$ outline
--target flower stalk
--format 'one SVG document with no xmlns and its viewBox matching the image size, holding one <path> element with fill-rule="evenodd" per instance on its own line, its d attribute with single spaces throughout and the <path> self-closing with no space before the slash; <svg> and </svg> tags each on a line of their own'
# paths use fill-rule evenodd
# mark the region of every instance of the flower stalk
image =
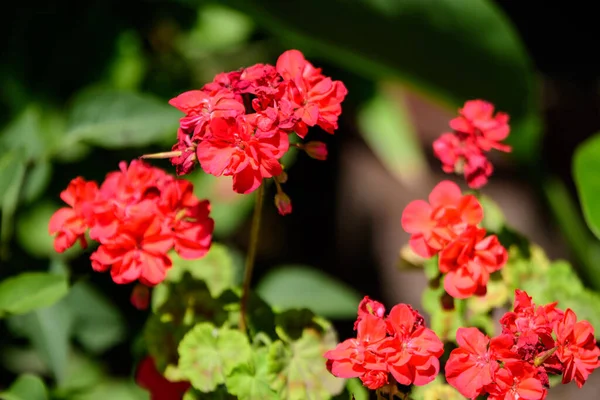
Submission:
<svg viewBox="0 0 600 400">
<path fill-rule="evenodd" d="M 245 263 L 245 268 L 240 305 L 240 312 L 239 329 L 243 332 L 247 332 L 247 314 L 251 283 L 259 237 L 264 195 L 264 185 L 260 185 L 256 191 L 256 200 L 252 220 L 249 245 Z"/>
</svg>

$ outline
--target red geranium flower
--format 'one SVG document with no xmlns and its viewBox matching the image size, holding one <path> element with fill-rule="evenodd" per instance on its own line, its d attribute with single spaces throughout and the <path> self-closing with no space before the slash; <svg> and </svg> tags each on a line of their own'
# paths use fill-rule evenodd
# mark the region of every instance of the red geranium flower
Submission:
<svg viewBox="0 0 600 400">
<path fill-rule="evenodd" d="M 429 203 L 422 200 L 417 200 L 408 204 L 402 215 L 402 226 L 404 230 L 412 235 L 409 242 L 413 251 L 419 255 L 427 258 L 435 255 L 469 226 L 478 224 L 483 218 L 483 210 L 477 199 L 472 195 L 462 195 L 460 188 L 454 183 L 450 181 L 442 181 L 434 188 L 429 196 Z"/>
<path fill-rule="evenodd" d="M 181 400 L 186 392 L 191 386 L 189 382 L 172 382 L 168 380 L 157 370 L 153 359 L 148 356 L 142 360 L 138 366 L 135 379 L 137 384 L 141 387 L 149 391 L 151 400 Z"/>
</svg>

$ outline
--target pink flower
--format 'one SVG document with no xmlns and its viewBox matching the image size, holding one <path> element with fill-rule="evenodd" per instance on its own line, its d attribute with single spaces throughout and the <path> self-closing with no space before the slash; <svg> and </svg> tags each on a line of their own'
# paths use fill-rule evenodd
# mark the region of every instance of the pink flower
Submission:
<svg viewBox="0 0 600 400">
<path fill-rule="evenodd" d="M 511 147 L 500 142 L 508 137 L 510 132 L 510 128 L 508 124 L 509 118 L 508 114 L 499 112 L 494 116 L 494 107 L 491 103 L 481 100 L 471 100 L 466 102 L 462 109 L 458 110 L 460 115 L 450 121 L 450 126 L 456 133 L 460 137 L 470 137 L 474 139 L 477 147 L 486 152 L 495 149 L 505 152 L 511 152 Z"/>
<path fill-rule="evenodd" d="M 476 294 L 480 295 L 485 294 L 488 280 L 491 273 L 500 270 L 505 264 L 508 257 L 506 249 L 501 245 L 495 235 L 486 236 L 486 230 L 471 226 L 453 240 L 440 252 L 439 259 L 440 272 L 445 273 L 444 284 L 445 291 L 455 298 L 464 299 Z"/>
<path fill-rule="evenodd" d="M 404 230 L 412 235 L 409 243 L 413 251 L 419 255 L 428 258 L 434 255 L 444 248 L 448 243 L 459 235 L 470 225 L 477 225 L 483 218 L 483 209 L 475 197 L 471 195 L 462 195 L 460 188 L 454 183 L 450 181 L 443 181 L 434 188 L 429 196 L 429 203 L 422 200 L 413 201 L 407 205 L 402 214 L 402 226 Z"/>
<path fill-rule="evenodd" d="M 333 133 L 338 127 L 338 118 L 341 113 L 341 103 L 347 94 L 347 89 L 341 81 L 333 81 L 321 74 L 321 69 L 316 68 L 304 58 L 303 54 L 297 50 L 290 50 L 283 53 L 279 58 L 276 64 L 276 69 L 287 83 L 286 100 L 292 104 L 293 112 L 293 117 L 296 121 L 294 129 L 300 137 L 304 138 L 309 127 L 317 125 L 329 133 Z"/>
</svg>

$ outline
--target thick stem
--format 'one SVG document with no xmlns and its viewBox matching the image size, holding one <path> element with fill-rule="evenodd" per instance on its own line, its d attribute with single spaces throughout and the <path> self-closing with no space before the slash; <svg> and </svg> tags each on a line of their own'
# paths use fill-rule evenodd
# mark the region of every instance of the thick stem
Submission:
<svg viewBox="0 0 600 400">
<path fill-rule="evenodd" d="M 247 310 L 250 293 L 251 282 L 255 261 L 255 257 L 258 244 L 263 201 L 264 195 L 264 183 L 261 183 L 257 191 L 251 228 L 249 246 L 245 264 L 245 268 L 240 307 L 240 316 L 239 327 L 242 332 L 246 332 L 247 328 Z"/>
</svg>

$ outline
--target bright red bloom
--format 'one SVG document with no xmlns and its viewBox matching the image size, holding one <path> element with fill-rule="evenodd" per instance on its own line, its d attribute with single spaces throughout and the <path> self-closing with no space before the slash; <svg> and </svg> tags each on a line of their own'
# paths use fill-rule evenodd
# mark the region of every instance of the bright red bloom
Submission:
<svg viewBox="0 0 600 400">
<path fill-rule="evenodd" d="M 86 198 L 80 196 L 78 201 L 70 201 L 73 205 L 72 212 L 85 214 L 85 224 L 81 229 L 81 235 L 89 228 L 91 238 L 98 241 L 101 246 L 91 255 L 92 267 L 98 271 L 106 271 L 110 269 L 114 282 L 121 284 L 129 283 L 139 279 L 145 285 L 152 286 L 162 281 L 171 265 L 171 261 L 167 254 L 173 248 L 181 257 L 190 259 L 202 257 L 210 247 L 214 222 L 209 216 L 210 207 L 207 201 L 200 201 L 193 194 L 193 188 L 189 182 L 178 180 L 161 170 L 150 166 L 140 161 L 132 161 L 129 166 L 125 163 L 120 163 L 120 171 L 110 172 L 98 190 L 94 182 L 74 181 L 74 185 L 92 188 L 95 195 L 90 195 Z M 60 209 L 50 222 L 51 230 L 58 219 L 67 212 Z M 55 240 L 62 246 L 64 240 L 60 231 Z"/>
<path fill-rule="evenodd" d="M 464 299 L 476 294 L 480 295 L 485 294 L 488 280 L 491 273 L 500 270 L 505 264 L 508 257 L 506 249 L 501 245 L 495 235 L 486 236 L 486 230 L 470 226 L 462 234 L 446 245 L 439 255 L 439 267 L 441 272 L 446 274 L 444 280 L 444 288 L 453 298 Z"/>
<path fill-rule="evenodd" d="M 600 357 L 600 350 L 597 346 L 594 334 L 594 329 L 588 321 L 577 321 L 577 317 L 571 309 L 567 309 L 562 320 L 556 325 L 557 349 L 557 355 L 559 359 L 564 365 L 564 369 L 562 382 L 567 383 L 574 379 L 578 387 L 582 387 L 592 371 L 600 366 L 599 355 Z"/>
<path fill-rule="evenodd" d="M 498 370 L 495 375 L 494 384 L 488 388 L 489 395 L 488 400 L 542 400 L 546 398 L 547 390 L 539 379 L 537 369 L 529 363 L 518 360 L 512 360 L 504 363 L 504 367 Z"/>
<path fill-rule="evenodd" d="M 473 188 L 479 188 L 485 185 L 493 172 L 493 167 L 485 154 L 493 149 L 508 152 L 512 151 L 510 146 L 499 143 L 509 135 L 508 115 L 500 112 L 493 116 L 494 106 L 490 103 L 480 100 L 466 101 L 463 108 L 459 110 L 460 116 L 450 121 L 450 125 L 454 132 L 441 135 L 433 144 L 434 153 L 442 163 L 442 169 L 448 173 L 463 173 L 469 186 Z"/>
<path fill-rule="evenodd" d="M 150 392 L 150 400 L 181 400 L 186 392 L 191 386 L 189 382 L 172 382 L 168 380 L 158 371 L 152 358 L 148 356 L 142 360 L 138 366 L 135 379 L 137 384 Z"/>
<path fill-rule="evenodd" d="M 207 126 L 213 118 L 234 118 L 245 113 L 245 106 L 235 98 L 235 93 L 225 89 L 219 91 L 208 94 L 204 91 L 196 90 L 185 92 L 170 100 L 169 104 L 175 107 L 187 115 L 180 120 L 181 129 L 187 134 L 191 135 L 192 140 L 203 138 Z"/>
<path fill-rule="evenodd" d="M 477 147 L 486 152 L 495 149 L 505 152 L 511 152 L 511 147 L 500 142 L 508 137 L 510 132 L 510 128 L 508 124 L 509 118 L 508 114 L 499 112 L 494 115 L 494 107 L 491 103 L 481 100 L 473 100 L 465 102 L 464 107 L 458 111 L 460 115 L 450 121 L 450 126 L 456 133 L 460 137 L 470 137 L 474 139 Z"/>
<path fill-rule="evenodd" d="M 435 379 L 439 371 L 439 358 L 443 353 L 443 344 L 433 331 L 425 327 L 423 318 L 407 304 L 399 304 L 392 308 L 386 320 L 388 330 L 392 336 L 382 347 L 382 351 L 387 355 L 388 370 L 398 383 L 405 385 L 413 384 L 419 386 L 425 385 Z"/>
<path fill-rule="evenodd" d="M 59 209 L 51 218 L 49 224 L 49 233 L 52 235 L 57 234 L 55 238 L 54 245 L 55 250 L 60 253 L 71 247 L 78 239 L 83 248 L 87 248 L 87 242 L 85 238 L 85 233 L 89 227 L 93 222 L 93 214 L 91 209 L 91 205 L 98 195 L 98 188 L 95 182 L 86 182 L 82 177 L 77 177 L 71 181 L 67 188 L 60 195 L 61 199 L 70 206 Z"/>
<path fill-rule="evenodd" d="M 236 192 L 246 194 L 255 190 L 261 183 L 263 179 L 279 175 L 283 170 L 278 160 L 283 156 L 288 149 L 289 145 L 287 134 L 277 130 L 273 132 L 264 132 L 257 129 L 243 117 L 235 119 L 228 119 L 216 118 L 211 121 L 206 138 L 200 142 L 197 148 L 197 157 L 204 171 L 216 176 L 233 176 L 233 187 Z"/>
<path fill-rule="evenodd" d="M 387 384 L 390 372 L 395 380 L 402 384 L 424 385 L 433 380 L 439 371 L 439 358 L 443 352 L 443 345 L 434 332 L 425 327 L 423 317 L 406 304 L 400 304 L 393 307 L 388 317 L 384 317 L 385 309 L 382 304 L 365 297 L 359 306 L 358 318 L 355 324 L 357 331 L 357 338 L 344 341 L 333 350 L 327 352 L 324 356 L 328 359 L 327 368 L 335 376 L 345 378 L 359 377 L 365 386 L 371 389 L 377 389 Z"/>
<path fill-rule="evenodd" d="M 341 81 L 334 81 L 321 74 L 321 69 L 316 68 L 304 58 L 303 54 L 297 50 L 290 50 L 283 53 L 276 62 L 276 69 L 287 83 L 286 100 L 292 104 L 293 117 L 296 122 L 294 130 L 302 139 L 306 135 L 308 128 L 317 125 L 329 133 L 334 133 L 338 126 L 338 118 L 341 113 L 341 103 L 347 94 L 347 89 Z"/>
<path fill-rule="evenodd" d="M 442 181 L 434 188 L 429 196 L 429 203 L 422 200 L 417 200 L 408 204 L 402 214 L 402 226 L 404 230 L 412 235 L 409 243 L 413 251 L 419 255 L 428 258 L 436 254 L 465 230 L 468 226 L 478 224 L 483 218 L 483 210 L 477 199 L 472 195 L 462 195 L 460 188 L 454 183 L 450 181 Z"/>
</svg>

